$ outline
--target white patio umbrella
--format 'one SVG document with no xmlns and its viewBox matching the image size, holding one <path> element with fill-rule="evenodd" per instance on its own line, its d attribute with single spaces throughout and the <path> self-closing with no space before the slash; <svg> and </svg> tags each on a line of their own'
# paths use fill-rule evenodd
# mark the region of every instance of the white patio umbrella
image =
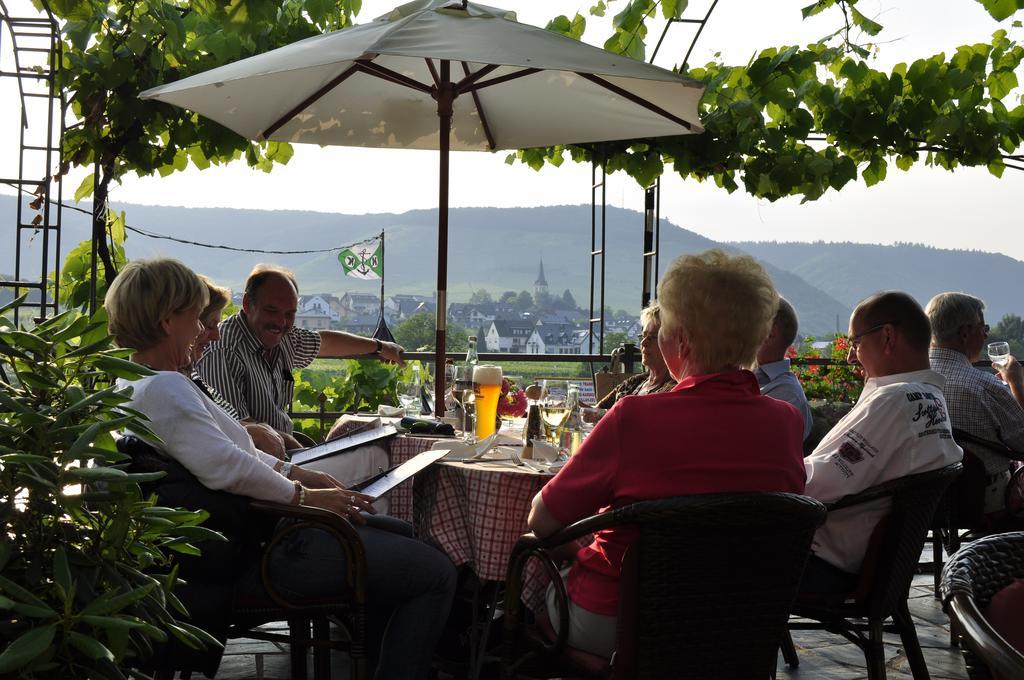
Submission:
<svg viewBox="0 0 1024 680">
<path fill-rule="evenodd" d="M 448 217 L 448 150 L 498 150 L 700 133 L 697 109 L 703 85 L 672 72 L 599 49 L 547 30 L 516 22 L 513 12 L 472 3 L 447 0 L 419 0 L 400 6 L 369 23 L 314 37 L 143 92 L 141 98 L 158 100 L 198 112 L 250 139 L 351 146 L 440 150 L 436 367 L 444 366 L 446 311 Z M 443 413 L 444 371 L 436 370 L 435 406 Z"/>
</svg>

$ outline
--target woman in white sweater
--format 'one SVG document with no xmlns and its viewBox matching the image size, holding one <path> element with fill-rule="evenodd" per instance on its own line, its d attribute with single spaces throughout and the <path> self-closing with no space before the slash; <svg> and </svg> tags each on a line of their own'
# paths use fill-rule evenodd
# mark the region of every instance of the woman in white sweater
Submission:
<svg viewBox="0 0 1024 680">
<path fill-rule="evenodd" d="M 373 513 L 372 498 L 345 488 L 328 474 L 296 468 L 256 448 L 245 428 L 205 395 L 180 369 L 190 363 L 192 346 L 202 329 L 198 316 L 207 302 L 207 285 L 185 265 L 171 259 L 130 262 L 115 279 L 105 298 L 110 330 L 120 346 L 134 348 L 133 361 L 151 368 L 156 374 L 134 381 L 119 381 L 133 389 L 131 406 L 149 417 L 151 430 L 161 438 L 160 451 L 185 467 L 203 486 L 259 500 L 319 507 L 346 517 L 355 525 L 363 541 L 369 569 L 370 633 L 380 641 L 376 678 L 427 678 L 434 647 L 450 610 L 456 582 L 454 567 L 445 555 L 402 532 L 367 525 L 363 513 Z M 271 571 L 277 589 L 286 595 L 298 598 L 345 592 L 345 556 L 334 540 L 321 530 L 304 529 L 275 549 Z M 240 587 L 261 589 L 257 564 L 251 564 L 237 577 Z"/>
</svg>

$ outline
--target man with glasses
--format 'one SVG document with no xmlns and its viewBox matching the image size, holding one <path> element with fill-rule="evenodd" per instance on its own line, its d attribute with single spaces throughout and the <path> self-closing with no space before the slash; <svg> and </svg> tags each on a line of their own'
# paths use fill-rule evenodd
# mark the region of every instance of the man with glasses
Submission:
<svg viewBox="0 0 1024 680">
<path fill-rule="evenodd" d="M 858 304 L 849 321 L 849 361 L 862 367 L 867 382 L 854 408 L 831 430 L 805 462 L 807 474 L 806 494 L 827 503 L 890 480 L 943 467 L 961 459 L 962 451 L 953 440 L 943 390 L 944 378 L 929 368 L 930 329 L 928 319 L 918 303 L 906 293 L 889 291 L 877 293 Z M 826 524 L 816 532 L 801 591 L 818 594 L 850 592 L 855 586 L 871 533 L 888 511 L 890 501 L 884 500 L 830 512 Z"/>
<path fill-rule="evenodd" d="M 964 293 L 946 292 L 937 295 L 929 302 L 926 309 L 932 328 L 931 367 L 946 378 L 945 390 L 953 427 L 997 446 L 1001 444 L 1018 451 L 1024 451 L 1024 369 L 1012 355 L 1004 364 L 992 364 L 999 377 L 971 365 L 980 360 L 986 345 L 989 328 L 984 319 L 984 302 L 978 298 Z M 1010 478 L 1011 463 L 1007 458 L 978 446 L 970 449 L 984 465 L 985 482 L 984 513 L 1003 510 L 1006 485 Z"/>
<path fill-rule="evenodd" d="M 797 409 L 804 421 L 803 438 L 807 439 L 812 427 L 812 414 L 804 391 L 798 379 L 790 370 L 790 361 L 785 355 L 796 339 L 798 328 L 798 318 L 792 305 L 786 300 L 780 297 L 778 310 L 773 320 L 771 328 L 757 355 L 758 367 L 753 371 L 760 387 L 761 394 L 790 403 Z"/>
</svg>

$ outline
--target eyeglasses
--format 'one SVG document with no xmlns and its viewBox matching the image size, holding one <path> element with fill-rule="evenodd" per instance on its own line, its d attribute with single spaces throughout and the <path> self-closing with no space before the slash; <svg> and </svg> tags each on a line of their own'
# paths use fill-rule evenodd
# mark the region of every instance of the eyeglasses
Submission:
<svg viewBox="0 0 1024 680">
<path fill-rule="evenodd" d="M 858 351 L 861 342 L 864 337 L 880 330 L 889 325 L 899 325 L 899 321 L 886 321 L 871 327 L 863 332 L 849 337 L 849 342 L 850 346 L 854 351 Z"/>
</svg>

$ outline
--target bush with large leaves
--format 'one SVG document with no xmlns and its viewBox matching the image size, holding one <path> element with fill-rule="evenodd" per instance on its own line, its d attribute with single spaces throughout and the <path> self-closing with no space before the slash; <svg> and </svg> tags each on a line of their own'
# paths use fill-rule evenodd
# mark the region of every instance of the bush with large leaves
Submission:
<svg viewBox="0 0 1024 680">
<path fill-rule="evenodd" d="M 143 495 L 138 484 L 160 476 L 126 473 L 125 457 L 116 451 L 112 433 L 125 428 L 147 432 L 141 416 L 125 407 L 127 396 L 111 384 L 111 377 L 139 377 L 149 370 L 125 360 L 126 351 L 113 348 L 103 321 L 94 321 L 72 310 L 27 329 L 18 330 L 10 317 L 13 304 L 0 309 L 0 518 L 3 534 L 0 540 L 0 640 L 6 641 L 0 657 L 0 677 L 120 678 L 171 634 L 191 646 L 218 643 L 202 631 L 175 618 L 185 611 L 173 594 L 177 574 L 168 557 L 174 551 L 196 555 L 195 541 L 220 536 L 198 525 L 203 514 L 158 507 Z"/>
</svg>

